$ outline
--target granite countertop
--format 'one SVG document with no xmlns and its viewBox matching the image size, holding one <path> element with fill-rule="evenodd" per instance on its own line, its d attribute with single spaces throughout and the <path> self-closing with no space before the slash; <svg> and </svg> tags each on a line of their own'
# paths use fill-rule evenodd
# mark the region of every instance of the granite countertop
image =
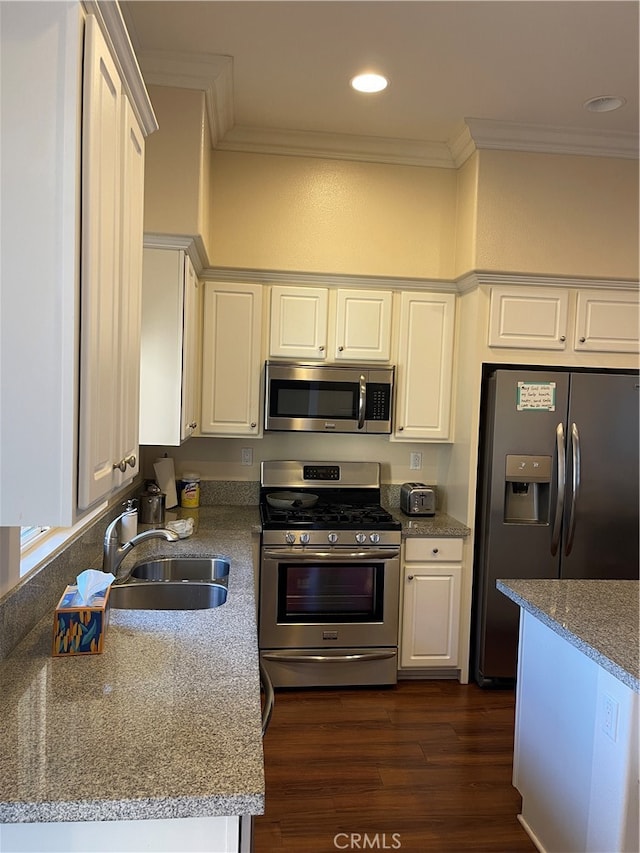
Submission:
<svg viewBox="0 0 640 853">
<path fill-rule="evenodd" d="M 183 512 L 195 515 L 198 530 L 191 538 L 172 543 L 156 540 L 139 545 L 127 559 L 138 563 L 149 554 L 224 555 L 231 559 L 228 602 L 212 610 L 155 612 L 112 609 L 103 655 L 52 658 L 51 653 L 53 613 L 45 616 L 0 666 L 0 823 L 175 818 L 197 816 L 260 814 L 264 809 L 264 783 L 259 676 L 251 533 L 260 529 L 257 507 L 217 506 Z"/>
<path fill-rule="evenodd" d="M 402 538 L 411 537 L 467 537 L 471 532 L 469 528 L 454 518 L 444 513 L 437 512 L 434 517 L 422 516 L 407 516 L 399 508 L 388 508 L 395 518 L 402 523 Z"/>
<path fill-rule="evenodd" d="M 533 615 L 611 674 L 635 691 L 640 693 L 639 640 L 639 582 L 630 580 L 522 580 L 502 579 L 497 581 L 497 588 L 521 607 Z"/>
</svg>

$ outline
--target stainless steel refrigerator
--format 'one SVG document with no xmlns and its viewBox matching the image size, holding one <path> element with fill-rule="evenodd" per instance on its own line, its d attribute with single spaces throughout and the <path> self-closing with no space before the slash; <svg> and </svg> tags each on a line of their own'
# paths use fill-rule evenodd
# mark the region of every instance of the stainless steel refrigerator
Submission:
<svg viewBox="0 0 640 853">
<path fill-rule="evenodd" d="M 519 608 L 495 589 L 497 578 L 586 578 L 639 579 L 639 376 L 631 372 L 608 372 L 489 368 L 483 382 L 474 576 L 472 667 L 477 683 L 483 686 L 498 685 L 516 677 Z"/>
</svg>

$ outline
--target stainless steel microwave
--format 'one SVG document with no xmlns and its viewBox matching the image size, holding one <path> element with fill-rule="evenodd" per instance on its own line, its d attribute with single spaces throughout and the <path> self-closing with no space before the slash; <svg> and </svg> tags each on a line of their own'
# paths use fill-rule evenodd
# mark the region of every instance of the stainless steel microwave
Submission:
<svg viewBox="0 0 640 853">
<path fill-rule="evenodd" d="M 265 369 L 265 429 L 277 431 L 300 431 L 317 432 L 383 434 L 391 432 L 394 377 L 394 367 L 299 364 L 267 361 Z"/>
</svg>

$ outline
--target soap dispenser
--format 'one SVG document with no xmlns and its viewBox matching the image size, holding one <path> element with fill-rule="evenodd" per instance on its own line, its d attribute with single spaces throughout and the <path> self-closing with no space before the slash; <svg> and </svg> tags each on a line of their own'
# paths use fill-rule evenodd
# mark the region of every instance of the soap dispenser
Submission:
<svg viewBox="0 0 640 853">
<path fill-rule="evenodd" d="M 120 524 L 121 538 L 121 544 L 124 544 L 132 539 L 137 535 L 138 521 L 138 513 L 135 499 L 128 499 L 123 505 L 126 513 L 123 517 Z"/>
</svg>

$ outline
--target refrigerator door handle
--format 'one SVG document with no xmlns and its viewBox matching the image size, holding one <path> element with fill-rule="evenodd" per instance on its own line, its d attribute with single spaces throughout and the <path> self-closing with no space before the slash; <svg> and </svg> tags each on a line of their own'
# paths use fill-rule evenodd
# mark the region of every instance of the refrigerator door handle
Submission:
<svg viewBox="0 0 640 853">
<path fill-rule="evenodd" d="M 565 468 L 566 464 L 565 453 L 564 426 L 560 422 L 556 429 L 557 467 L 557 490 L 555 511 L 550 550 L 553 557 L 557 554 L 560 541 L 561 528 L 564 509 L 565 489 Z"/>
<path fill-rule="evenodd" d="M 580 449 L 580 441 L 578 429 L 576 424 L 572 422 L 570 435 L 572 458 L 572 492 L 569 518 L 568 533 L 565 548 L 565 556 L 569 556 L 573 546 L 576 522 L 576 505 L 578 497 L 580 485 L 580 466 L 581 462 Z"/>
</svg>

